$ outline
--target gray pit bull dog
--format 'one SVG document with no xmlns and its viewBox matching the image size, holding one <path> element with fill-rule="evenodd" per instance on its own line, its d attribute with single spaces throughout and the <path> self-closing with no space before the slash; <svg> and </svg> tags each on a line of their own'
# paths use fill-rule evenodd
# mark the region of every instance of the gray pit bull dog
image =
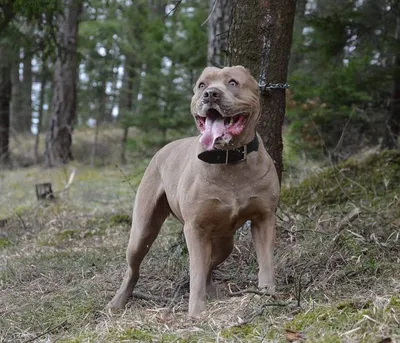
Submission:
<svg viewBox="0 0 400 343">
<path fill-rule="evenodd" d="M 273 246 L 275 234 L 275 211 L 278 204 L 280 188 L 274 164 L 255 129 L 260 115 L 260 103 L 258 83 L 243 66 L 221 68 L 207 67 L 197 81 L 191 103 L 191 111 L 201 136 L 181 139 L 170 143 L 156 153 L 145 172 L 137 193 L 133 213 L 133 220 L 127 252 L 128 268 L 119 290 L 109 304 L 108 308 L 124 308 L 138 280 L 140 264 L 156 238 L 165 219 L 171 213 L 182 222 L 190 260 L 190 283 L 189 316 L 195 316 L 206 309 L 206 293 L 213 291 L 212 270 L 229 256 L 234 246 L 234 232 L 247 221 L 251 220 L 251 231 L 259 266 L 258 287 L 269 292 L 274 292 Z"/>
</svg>

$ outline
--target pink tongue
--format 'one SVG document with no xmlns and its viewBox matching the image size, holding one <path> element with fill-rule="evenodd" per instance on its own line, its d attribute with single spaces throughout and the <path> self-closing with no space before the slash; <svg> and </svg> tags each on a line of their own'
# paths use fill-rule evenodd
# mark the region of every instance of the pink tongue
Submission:
<svg viewBox="0 0 400 343">
<path fill-rule="evenodd" d="M 215 140 L 220 137 L 222 137 L 225 132 L 224 118 L 212 119 L 208 117 L 206 119 L 205 126 L 205 130 L 202 135 L 200 139 L 200 143 L 203 145 L 206 150 L 212 150 L 214 146 Z"/>
</svg>

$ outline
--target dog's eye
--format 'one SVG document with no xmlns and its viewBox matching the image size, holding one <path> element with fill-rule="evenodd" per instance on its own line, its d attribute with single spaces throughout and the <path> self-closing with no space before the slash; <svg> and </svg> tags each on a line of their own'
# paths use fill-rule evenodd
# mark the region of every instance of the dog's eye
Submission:
<svg viewBox="0 0 400 343">
<path fill-rule="evenodd" d="M 238 84 L 238 82 L 236 80 L 232 79 L 227 83 L 232 86 L 237 86 Z"/>
<path fill-rule="evenodd" d="M 205 87 L 205 83 L 204 82 L 200 82 L 202 83 L 199 83 L 198 88 L 200 88 L 200 89 Z"/>
</svg>

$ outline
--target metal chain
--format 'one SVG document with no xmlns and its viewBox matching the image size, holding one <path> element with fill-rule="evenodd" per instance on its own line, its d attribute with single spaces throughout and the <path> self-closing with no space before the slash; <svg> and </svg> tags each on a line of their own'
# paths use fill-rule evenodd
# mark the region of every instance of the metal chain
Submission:
<svg viewBox="0 0 400 343">
<path fill-rule="evenodd" d="M 259 86 L 260 90 L 271 89 L 286 89 L 290 87 L 291 86 L 287 83 L 268 83 L 266 84 L 259 84 Z"/>
</svg>

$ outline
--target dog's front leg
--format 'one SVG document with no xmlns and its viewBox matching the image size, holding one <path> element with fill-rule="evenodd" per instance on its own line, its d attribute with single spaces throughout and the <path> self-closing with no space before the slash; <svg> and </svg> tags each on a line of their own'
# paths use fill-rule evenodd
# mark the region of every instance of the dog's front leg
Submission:
<svg viewBox="0 0 400 343">
<path fill-rule="evenodd" d="M 190 277 L 189 313 L 189 316 L 194 317 L 206 309 L 206 287 L 208 274 L 210 269 L 212 249 L 212 243 L 209 235 L 204 230 L 192 224 L 185 224 L 184 228 L 184 232 L 189 254 L 190 263 L 189 267 Z"/>
<path fill-rule="evenodd" d="M 274 211 L 269 211 L 263 219 L 256 220 L 252 221 L 252 237 L 256 252 L 259 269 L 258 277 L 259 281 L 258 287 L 265 290 L 269 293 L 274 295 L 275 289 L 274 273 L 273 252 L 273 248 L 275 237 L 275 225 L 276 219 Z"/>
</svg>

